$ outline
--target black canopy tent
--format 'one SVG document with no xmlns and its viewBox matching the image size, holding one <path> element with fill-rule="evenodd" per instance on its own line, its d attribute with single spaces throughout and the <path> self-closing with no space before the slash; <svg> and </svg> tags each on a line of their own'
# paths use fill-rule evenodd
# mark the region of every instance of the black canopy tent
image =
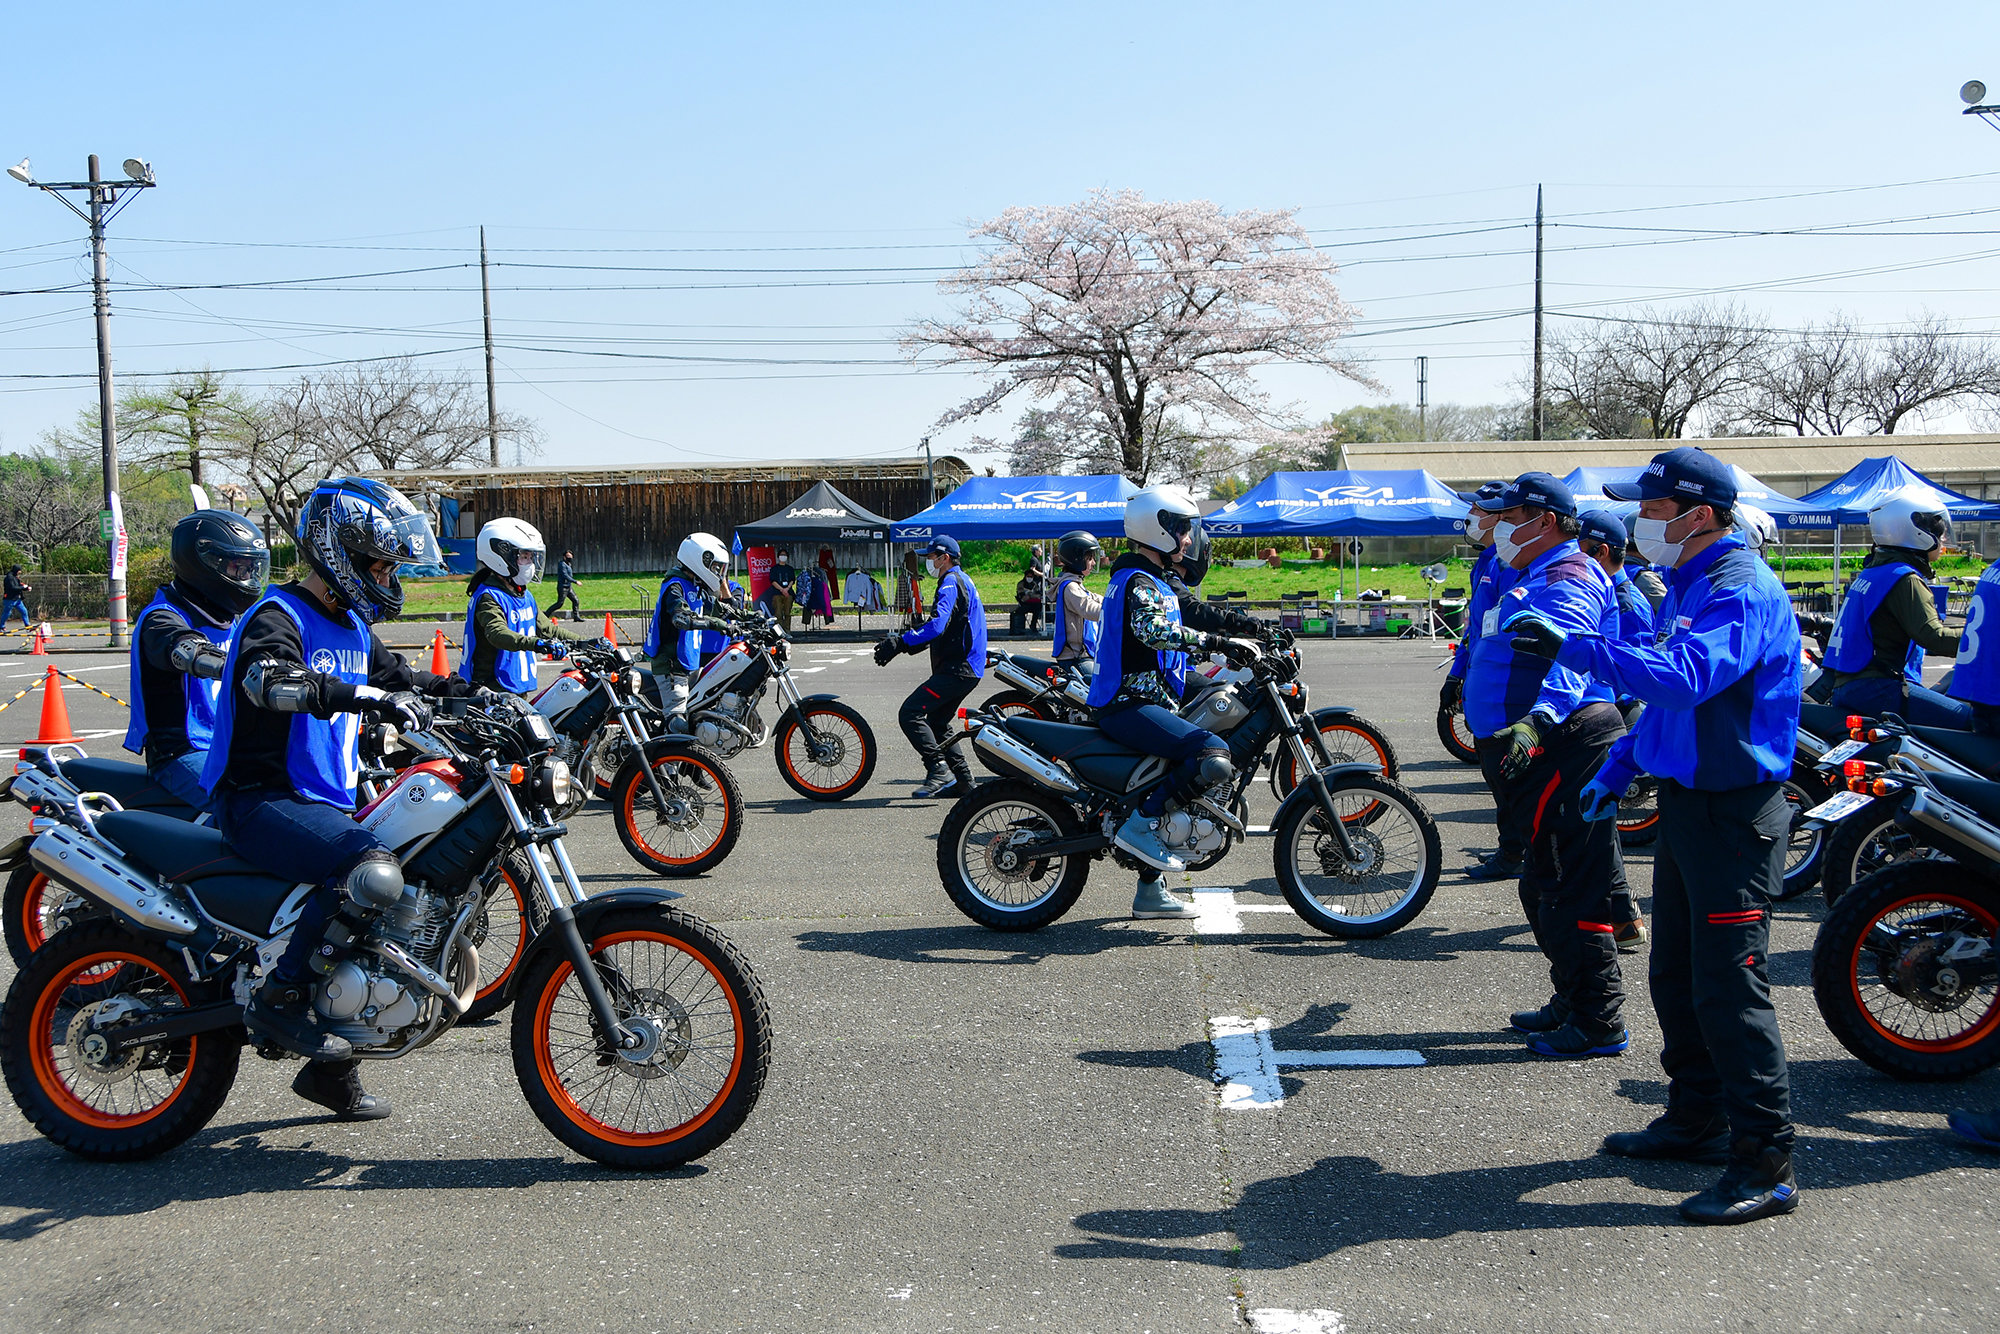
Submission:
<svg viewBox="0 0 2000 1334">
<path fill-rule="evenodd" d="M 766 518 L 736 527 L 732 553 L 749 547 L 791 544 L 884 543 L 884 590 L 894 589 L 889 546 L 891 521 L 857 504 L 828 482 L 821 480 L 788 506 Z"/>
</svg>

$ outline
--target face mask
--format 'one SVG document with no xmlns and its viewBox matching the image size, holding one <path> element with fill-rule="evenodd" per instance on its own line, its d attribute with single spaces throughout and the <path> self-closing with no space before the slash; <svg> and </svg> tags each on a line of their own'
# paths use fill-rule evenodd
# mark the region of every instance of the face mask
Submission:
<svg viewBox="0 0 2000 1334">
<path fill-rule="evenodd" d="M 1531 537 L 1522 542 L 1516 543 L 1515 538 L 1517 533 L 1529 523 L 1513 524 L 1499 523 L 1492 530 L 1493 545 L 1501 562 L 1511 567 L 1515 558 L 1536 539 Z"/>
<path fill-rule="evenodd" d="M 1702 533 L 1690 533 L 1679 541 L 1668 541 L 1667 534 L 1670 527 L 1687 516 L 1681 515 L 1672 520 L 1657 520 L 1640 517 L 1635 520 L 1633 537 L 1642 554 L 1652 565 L 1669 568 L 1678 566 L 1686 542 Z"/>
</svg>

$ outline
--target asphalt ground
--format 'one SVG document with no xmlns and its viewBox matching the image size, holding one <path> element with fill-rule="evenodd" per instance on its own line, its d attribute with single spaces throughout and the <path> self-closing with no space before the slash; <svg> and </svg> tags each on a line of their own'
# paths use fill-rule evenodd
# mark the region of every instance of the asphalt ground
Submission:
<svg viewBox="0 0 2000 1334">
<path fill-rule="evenodd" d="M 1601 1136 L 1646 1123 L 1665 1101 L 1641 958 L 1627 957 L 1633 1049 L 1624 1058 L 1565 1064 L 1531 1057 L 1503 1028 L 1509 1010 L 1544 999 L 1545 977 L 1509 885 L 1475 885 L 1454 872 L 1492 833 L 1477 773 L 1445 759 L 1431 731 L 1440 651 L 1425 643 L 1312 643 L 1305 651 L 1316 702 L 1349 702 L 1387 730 L 1443 835 L 1448 873 L 1427 913 L 1390 939 L 1341 943 L 1278 911 L 1244 914 L 1241 935 L 1126 919 L 1133 878 L 1101 862 L 1070 918 L 1031 936 L 994 935 L 960 918 L 940 891 L 932 858 L 943 806 L 906 797 L 919 772 L 893 718 L 920 665 L 875 669 L 861 645 L 803 645 L 804 686 L 838 692 L 873 720 L 883 756 L 871 787 L 840 806 L 797 800 L 761 749 L 734 763 L 749 809 L 742 843 L 713 876 L 673 886 L 748 953 L 772 1002 L 777 1046 L 764 1099 L 736 1137 L 698 1164 L 664 1177 L 614 1173 L 567 1154 L 532 1117 L 512 1076 L 506 1015 L 366 1074 L 397 1112 L 381 1124 L 332 1124 L 288 1092 L 295 1066 L 246 1058 L 236 1090 L 206 1133 L 142 1165 L 95 1165 L 54 1150 L 15 1115 L 0 1116 L 0 1330 L 1232 1330 L 2000 1329 L 1993 1162 L 1957 1147 L 1942 1127 L 1949 1108 L 2000 1102 L 2000 1075 L 1946 1086 L 1893 1083 L 1846 1055 L 1821 1025 L 1807 985 L 1818 898 L 1778 909 L 1771 966 L 1793 1072 L 1803 1204 L 1794 1216 L 1726 1230 L 1683 1227 L 1673 1206 L 1709 1183 L 1716 1169 L 1600 1157 Z M 1278 1051 L 1416 1050 L 1424 1065 L 1284 1069 L 1281 1104 L 1236 1110 L 1218 1093 L 1209 1020 L 1267 1018 Z M 597 806 L 573 822 L 572 855 L 594 885 L 644 883 Z M 1250 906 L 1278 905 L 1267 840 L 1252 840 L 1202 879 Z M 65 697 L 79 731 L 123 730 L 124 709 L 72 686 Z M 123 664 L 72 652 L 62 666 L 122 696 Z M 0 714 L 0 745 L 34 734 L 37 695 Z M 2 698 L 44 660 L 0 656 Z M 1643 852 L 1629 860 L 1643 902 L 1651 872 Z"/>
</svg>

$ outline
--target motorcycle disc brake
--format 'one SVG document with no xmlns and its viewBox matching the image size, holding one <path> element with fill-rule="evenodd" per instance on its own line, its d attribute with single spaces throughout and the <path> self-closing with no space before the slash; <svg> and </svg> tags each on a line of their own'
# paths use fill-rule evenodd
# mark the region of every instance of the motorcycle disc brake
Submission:
<svg viewBox="0 0 2000 1334">
<path fill-rule="evenodd" d="M 679 1067 L 690 1052 L 693 1042 L 691 1018 L 683 1005 L 669 992 L 650 988 L 634 988 L 621 997 L 621 1022 L 643 1039 L 639 1047 L 619 1053 L 618 1063 L 624 1073 L 640 1079 L 659 1078 Z"/>
<path fill-rule="evenodd" d="M 1351 884 L 1359 884 L 1381 868 L 1385 849 L 1381 839 L 1365 828 L 1348 828 L 1347 836 L 1354 849 L 1354 859 L 1350 860 L 1342 854 L 1338 841 L 1331 832 L 1323 832 L 1314 839 L 1314 850 L 1324 875 Z"/>
</svg>

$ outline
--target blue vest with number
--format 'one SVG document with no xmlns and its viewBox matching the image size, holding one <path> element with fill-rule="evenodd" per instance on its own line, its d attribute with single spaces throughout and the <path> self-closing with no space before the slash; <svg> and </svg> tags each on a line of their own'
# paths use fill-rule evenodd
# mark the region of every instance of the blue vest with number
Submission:
<svg viewBox="0 0 2000 1334">
<path fill-rule="evenodd" d="M 517 593 L 510 587 L 487 584 L 481 586 L 469 600 L 463 631 L 462 659 L 458 674 L 467 681 L 473 681 L 476 638 L 475 613 L 480 598 L 490 598 L 500 606 L 509 628 L 522 635 L 534 636 L 539 610 L 531 593 Z M 537 686 L 534 653 L 528 650 L 495 651 L 494 678 L 503 689 L 518 694 L 528 693 Z"/>
<path fill-rule="evenodd" d="M 1948 692 L 1952 697 L 1979 704 L 2000 705 L 2000 645 L 1989 642 L 2000 635 L 2000 562 L 1989 564 L 1975 585 Z"/>
<path fill-rule="evenodd" d="M 1066 621 L 1067 613 L 1063 590 L 1066 584 L 1071 582 L 1082 583 L 1081 576 L 1065 571 L 1058 579 L 1055 588 L 1055 610 L 1051 621 L 1054 653 L 1059 656 L 1068 645 L 1069 639 Z M 1102 621 L 1085 621 L 1082 638 L 1085 656 L 1095 658 L 1098 654 L 1102 636 Z"/>
<path fill-rule="evenodd" d="M 1826 666 L 1836 672 L 1846 674 L 1863 671 L 1875 660 L 1875 649 L 1870 622 L 1885 597 L 1905 576 L 1918 575 L 1916 568 L 1906 562 L 1891 562 L 1862 569 L 1850 585 L 1828 644 Z M 1920 646 L 1911 642 L 1904 666 L 1906 680 L 1920 684 L 1924 653 Z"/>
<path fill-rule="evenodd" d="M 142 754 L 150 728 L 146 712 L 146 694 L 142 685 L 142 674 L 147 668 L 142 660 L 140 632 L 147 616 L 163 607 L 178 613 L 185 622 L 216 646 L 227 646 L 233 627 L 213 624 L 173 603 L 162 590 L 158 591 L 132 624 L 130 677 L 131 719 L 122 746 L 129 751 Z M 210 746 L 222 682 L 185 674 L 181 678 L 186 703 L 183 727 L 191 751 L 206 751 Z"/>
<path fill-rule="evenodd" d="M 1109 704 L 1117 694 L 1127 673 L 1158 672 L 1177 698 L 1184 688 L 1187 653 L 1179 650 L 1157 650 L 1128 664 L 1124 659 L 1130 633 L 1127 621 L 1128 609 L 1127 592 L 1135 578 L 1150 580 L 1157 590 L 1171 625 L 1181 625 L 1178 598 L 1161 577 L 1133 566 L 1113 573 L 1103 604 L 1101 625 L 1110 629 L 1100 638 L 1097 675 L 1093 679 L 1087 703 L 1095 709 Z"/>
<path fill-rule="evenodd" d="M 236 624 L 224 673 L 223 682 L 237 681 L 237 665 L 243 630 L 266 605 L 275 605 L 294 622 L 300 634 L 305 667 L 356 686 L 367 684 L 372 635 L 368 627 L 352 611 L 345 613 L 345 625 L 332 620 L 321 610 L 309 606 L 283 587 L 271 587 Z M 302 713 L 291 715 L 286 766 L 295 794 L 348 811 L 354 808 L 359 772 L 358 740 L 360 719 L 357 713 L 340 713 L 327 720 Z M 220 697 L 210 749 L 202 772 L 202 786 L 216 790 L 226 770 L 235 720 L 240 709 L 251 707 L 239 690 L 226 690 Z"/>
<path fill-rule="evenodd" d="M 650 659 L 660 655 L 664 636 L 672 633 L 662 620 L 668 589 L 678 586 L 682 591 L 682 600 L 692 614 L 705 615 L 705 590 L 693 579 L 677 574 L 663 581 L 660 594 L 643 648 L 645 656 Z M 691 628 L 676 635 L 674 659 L 683 669 L 691 673 L 700 665 L 703 630 Z"/>
</svg>

